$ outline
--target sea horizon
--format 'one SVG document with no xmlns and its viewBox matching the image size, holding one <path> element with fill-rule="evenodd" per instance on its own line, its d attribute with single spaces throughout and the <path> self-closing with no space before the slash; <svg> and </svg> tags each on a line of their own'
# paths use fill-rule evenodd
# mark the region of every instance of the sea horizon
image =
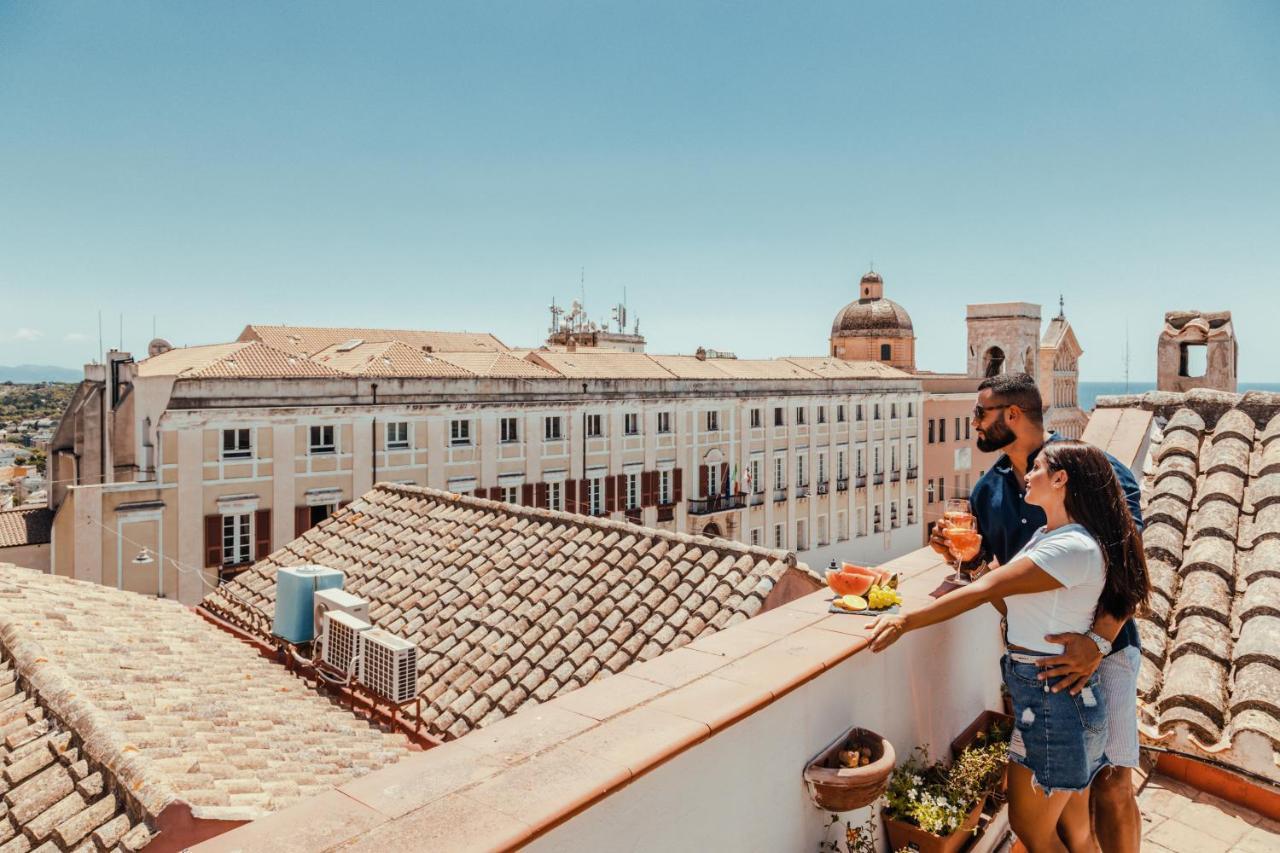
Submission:
<svg viewBox="0 0 1280 853">
<path fill-rule="evenodd" d="M 1156 389 L 1156 382 L 1145 382 L 1117 380 L 1118 381 L 1079 381 L 1078 386 L 1078 397 L 1080 408 L 1087 413 L 1093 409 L 1097 397 L 1102 396 L 1125 394 L 1137 394 Z M 1239 382 L 1237 388 L 1239 392 L 1255 390 L 1280 392 L 1280 383 Z"/>
</svg>

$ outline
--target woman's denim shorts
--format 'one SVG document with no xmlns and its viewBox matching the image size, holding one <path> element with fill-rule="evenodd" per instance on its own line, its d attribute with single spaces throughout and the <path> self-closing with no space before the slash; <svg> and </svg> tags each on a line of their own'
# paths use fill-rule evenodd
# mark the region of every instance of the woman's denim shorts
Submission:
<svg viewBox="0 0 1280 853">
<path fill-rule="evenodd" d="M 1048 793 L 1086 790 L 1096 774 L 1107 762 L 1105 751 L 1108 734 L 1106 704 L 1098 675 L 1094 674 L 1079 695 L 1073 696 L 1067 691 L 1053 693 L 1048 683 L 1036 680 L 1039 670 L 1034 661 L 1039 655 L 1009 651 L 1002 659 L 1003 679 L 1012 701 L 1014 716 L 1014 729 L 1009 749 L 1009 759 L 1033 772 L 1033 784 Z"/>
</svg>

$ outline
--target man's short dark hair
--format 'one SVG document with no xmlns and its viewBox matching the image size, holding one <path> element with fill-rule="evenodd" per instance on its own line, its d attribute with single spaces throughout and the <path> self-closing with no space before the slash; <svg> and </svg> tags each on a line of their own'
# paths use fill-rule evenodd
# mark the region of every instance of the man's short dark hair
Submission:
<svg viewBox="0 0 1280 853">
<path fill-rule="evenodd" d="M 1017 405 L 1029 419 L 1037 425 L 1042 424 L 1043 408 L 1042 398 L 1035 380 L 1027 373 L 1015 373 L 1013 374 L 1002 374 L 984 379 L 978 387 L 979 390 L 990 389 L 1000 404 Z"/>
</svg>

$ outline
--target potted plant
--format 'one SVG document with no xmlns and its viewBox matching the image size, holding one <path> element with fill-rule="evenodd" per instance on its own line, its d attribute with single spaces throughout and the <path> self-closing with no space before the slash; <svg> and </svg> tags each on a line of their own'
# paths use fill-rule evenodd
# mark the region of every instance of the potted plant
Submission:
<svg viewBox="0 0 1280 853">
<path fill-rule="evenodd" d="M 985 709 L 951 744 L 952 762 L 959 762 L 966 751 L 976 750 L 977 754 L 970 760 L 989 768 L 999 765 L 998 777 L 992 779 L 989 792 L 999 803 L 1004 801 L 1007 789 L 1007 750 L 1013 727 L 1013 719 L 1010 715 Z"/>
<path fill-rule="evenodd" d="M 940 762 L 930 763 L 924 748 L 918 747 L 914 754 L 894 771 L 888 786 L 884 816 L 890 849 L 910 848 L 925 853 L 956 853 L 977 829 L 985 796 L 976 792 L 970 778 L 952 780 L 949 769 Z"/>
<path fill-rule="evenodd" d="M 804 770 L 803 777 L 811 798 L 818 807 L 830 812 L 844 812 L 864 807 L 874 802 L 884 793 L 893 770 L 896 758 L 892 745 L 878 734 L 858 727 L 852 727 L 844 732 L 812 760 Z"/>
</svg>

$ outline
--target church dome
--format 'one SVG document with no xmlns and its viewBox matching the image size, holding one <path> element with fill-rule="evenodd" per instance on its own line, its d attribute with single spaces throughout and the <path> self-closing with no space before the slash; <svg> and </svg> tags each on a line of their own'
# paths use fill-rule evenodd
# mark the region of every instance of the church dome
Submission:
<svg viewBox="0 0 1280 853">
<path fill-rule="evenodd" d="M 902 306 L 891 300 L 883 297 L 883 278 L 873 270 L 863 276 L 859 285 L 860 298 L 848 304 L 836 314 L 832 327 L 832 337 L 872 336 L 877 337 L 913 337 L 913 326 L 910 316 Z"/>
</svg>

